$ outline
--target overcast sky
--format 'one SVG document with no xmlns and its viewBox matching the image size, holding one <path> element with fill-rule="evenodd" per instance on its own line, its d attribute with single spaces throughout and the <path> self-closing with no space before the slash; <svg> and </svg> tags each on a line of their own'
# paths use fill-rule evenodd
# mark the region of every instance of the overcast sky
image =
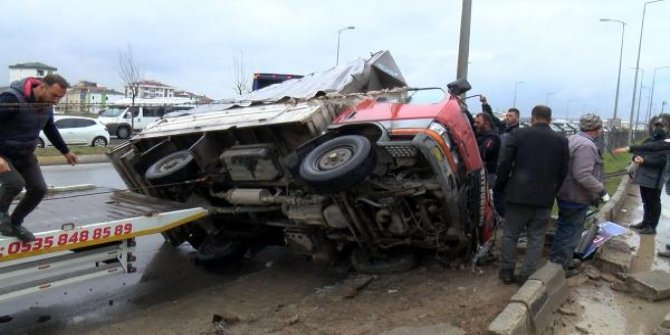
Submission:
<svg viewBox="0 0 670 335">
<path fill-rule="evenodd" d="M 215 98 L 232 97 L 234 57 L 242 55 L 247 73 L 264 72 L 304 74 L 329 69 L 335 62 L 338 29 L 350 25 L 356 29 L 342 32 L 340 62 L 366 56 L 377 50 L 390 50 L 410 86 L 444 86 L 456 77 L 461 0 L 435 1 L 368 1 L 364 0 L 312 1 L 205 1 L 74 1 L 26 1 L 3 2 L 3 18 L 0 22 L 0 87 L 8 83 L 8 65 L 36 61 L 53 66 L 72 83 L 87 79 L 118 90 L 123 86 L 117 71 L 119 51 L 131 44 L 137 63 L 142 66 L 146 78 Z M 486 94 L 495 110 L 504 110 L 513 104 L 515 83 L 519 80 L 516 103 L 526 117 L 534 104 L 544 103 L 547 97 L 556 117 L 564 117 L 569 108 L 570 116 L 575 117 L 586 111 L 594 111 L 608 118 L 613 114 L 622 24 L 599 22 L 600 17 L 626 21 L 619 107 L 619 116 L 627 120 L 630 111 L 637 50 L 644 0 L 473 0 L 469 76 L 474 92 Z M 647 5 L 640 67 L 645 69 L 643 86 L 651 88 L 654 68 L 670 66 L 669 48 L 670 36 L 670 0 Z M 670 100 L 670 69 L 657 71 L 654 93 L 654 112 L 661 111 L 661 100 Z M 646 115 L 650 88 L 642 91 L 642 105 Z M 477 110 L 477 102 L 469 103 Z"/>
</svg>

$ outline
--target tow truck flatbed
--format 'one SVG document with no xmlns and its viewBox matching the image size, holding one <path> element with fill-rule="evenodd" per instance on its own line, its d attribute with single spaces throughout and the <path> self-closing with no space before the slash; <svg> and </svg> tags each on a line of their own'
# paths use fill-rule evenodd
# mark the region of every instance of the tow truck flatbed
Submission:
<svg viewBox="0 0 670 335">
<path fill-rule="evenodd" d="M 206 215 L 207 211 L 200 207 L 194 207 L 127 191 L 122 191 L 89 185 L 82 185 L 66 188 L 60 188 L 48 195 L 29 216 L 23 225 L 35 233 L 37 240 L 30 243 L 23 243 L 12 237 L 0 236 L 0 262 L 47 253 L 80 248 L 161 232 L 200 218 Z"/>
<path fill-rule="evenodd" d="M 161 232 L 198 219 L 207 215 L 207 210 L 131 192 L 85 185 L 53 189 L 24 223 L 35 234 L 36 240 L 28 243 L 22 242 L 13 237 L 0 236 L 0 302 L 47 289 L 124 272 L 133 272 L 135 237 Z"/>
</svg>

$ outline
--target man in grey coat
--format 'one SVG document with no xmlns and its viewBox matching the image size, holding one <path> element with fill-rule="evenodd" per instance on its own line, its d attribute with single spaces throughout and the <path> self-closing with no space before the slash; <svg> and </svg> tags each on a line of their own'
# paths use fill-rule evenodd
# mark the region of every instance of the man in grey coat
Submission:
<svg viewBox="0 0 670 335">
<path fill-rule="evenodd" d="M 583 228 L 583 224 L 590 204 L 596 203 L 600 198 L 608 198 L 603 181 L 604 168 L 602 156 L 597 147 L 597 139 L 602 136 L 602 130 L 603 122 L 599 116 L 590 113 L 580 117 L 580 132 L 568 138 L 568 143 L 570 155 L 568 173 L 557 196 L 557 202 L 559 210 L 556 233 L 552 245 L 549 257 L 549 261 L 562 265 L 568 277 L 577 273 L 573 270 L 569 270 L 569 266 L 572 260 L 574 251 L 579 241 Z"/>
</svg>

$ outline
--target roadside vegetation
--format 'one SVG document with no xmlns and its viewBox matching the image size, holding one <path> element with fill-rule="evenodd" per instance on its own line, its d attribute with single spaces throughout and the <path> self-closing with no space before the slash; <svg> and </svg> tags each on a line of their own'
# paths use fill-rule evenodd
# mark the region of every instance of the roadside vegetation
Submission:
<svg viewBox="0 0 670 335">
<path fill-rule="evenodd" d="M 631 162 L 631 156 L 626 154 L 619 155 L 615 156 L 610 153 L 605 153 L 604 157 L 605 167 L 605 174 L 612 173 L 622 171 L 627 169 Z M 623 176 L 624 175 L 616 176 L 605 180 L 605 185 L 608 193 L 611 195 L 615 192 Z"/>
<path fill-rule="evenodd" d="M 80 146 L 69 146 L 70 150 L 77 155 L 85 155 L 104 154 L 108 150 L 112 147 L 102 147 Z M 46 148 L 37 148 L 35 152 L 36 156 L 40 157 L 59 156 L 63 155 L 55 148 L 53 147 L 48 147 Z"/>
</svg>

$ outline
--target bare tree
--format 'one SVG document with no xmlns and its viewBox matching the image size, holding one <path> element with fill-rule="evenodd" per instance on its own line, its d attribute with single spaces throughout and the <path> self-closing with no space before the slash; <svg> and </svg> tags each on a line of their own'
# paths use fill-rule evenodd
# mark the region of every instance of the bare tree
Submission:
<svg viewBox="0 0 670 335">
<path fill-rule="evenodd" d="M 242 95 L 251 92 L 251 90 L 248 81 L 249 79 L 246 72 L 244 65 L 243 55 L 241 52 L 238 56 L 234 57 L 233 62 L 233 76 L 234 84 L 233 89 L 234 93 L 238 95 Z"/>
<path fill-rule="evenodd" d="M 134 112 L 135 100 L 139 93 L 139 87 L 143 75 L 141 70 L 135 61 L 132 50 L 132 46 L 128 43 L 127 49 L 119 51 L 119 64 L 118 72 L 125 86 L 126 96 L 130 95 L 131 101 L 131 135 L 134 128 L 134 118 L 132 113 Z"/>
</svg>

